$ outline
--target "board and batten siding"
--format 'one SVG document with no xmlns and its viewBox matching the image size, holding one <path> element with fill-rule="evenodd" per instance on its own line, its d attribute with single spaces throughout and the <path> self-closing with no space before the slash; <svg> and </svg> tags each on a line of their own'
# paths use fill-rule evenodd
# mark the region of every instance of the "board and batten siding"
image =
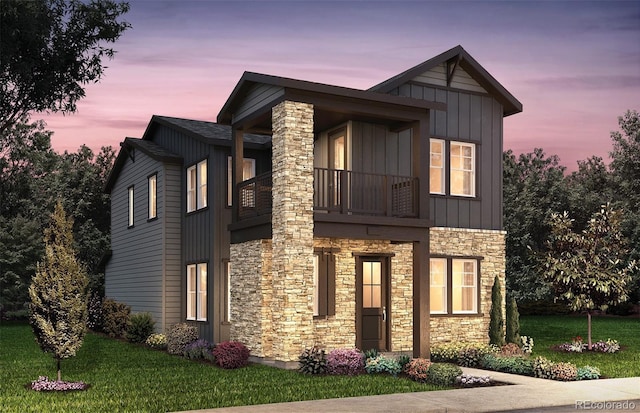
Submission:
<svg viewBox="0 0 640 413">
<path fill-rule="evenodd" d="M 138 150 L 134 150 L 134 163 L 129 157 L 123 167 L 111 191 L 111 233 L 112 255 L 106 267 L 105 288 L 105 296 L 130 305 L 133 313 L 150 312 L 156 322 L 156 331 L 162 331 L 168 326 L 176 322 L 175 309 L 164 298 L 171 296 L 170 286 L 175 285 L 179 274 L 176 269 L 180 261 L 180 255 L 166 253 L 175 249 L 175 245 L 171 248 L 172 239 L 180 230 L 179 216 L 167 204 L 167 200 L 172 198 L 175 184 L 170 167 L 165 169 L 164 165 Z M 157 174 L 157 219 L 148 220 L 148 175 Z M 134 226 L 128 227 L 128 189 L 134 186 Z M 163 226 L 165 222 L 170 224 L 167 229 Z"/>
<path fill-rule="evenodd" d="M 503 141 L 503 106 L 490 95 L 472 90 L 468 91 L 409 82 L 390 92 L 391 94 L 446 103 L 447 111 L 431 110 L 430 131 L 431 137 L 452 141 L 476 143 L 476 197 L 472 198 L 430 195 L 430 217 L 436 227 L 468 228 L 502 230 L 502 163 Z M 446 164 L 450 165 L 447 152 Z M 423 82 L 429 79 L 421 78 Z"/>
</svg>

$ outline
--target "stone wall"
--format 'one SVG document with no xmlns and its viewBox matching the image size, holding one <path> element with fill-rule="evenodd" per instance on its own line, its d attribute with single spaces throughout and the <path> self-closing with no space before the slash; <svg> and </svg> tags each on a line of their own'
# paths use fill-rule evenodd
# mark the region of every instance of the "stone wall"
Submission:
<svg viewBox="0 0 640 413">
<path fill-rule="evenodd" d="M 431 327 L 431 344 L 448 342 L 467 341 L 488 343 L 488 329 L 490 317 L 491 299 L 491 291 L 495 276 L 499 277 L 502 289 L 503 301 L 502 306 L 504 315 L 505 302 L 505 231 L 447 228 L 434 227 L 430 229 L 430 254 L 435 255 L 474 257 L 482 257 L 480 264 L 481 277 L 480 282 L 480 292 L 479 315 L 462 315 L 458 316 L 436 315 L 431 315 L 430 323 Z"/>
</svg>

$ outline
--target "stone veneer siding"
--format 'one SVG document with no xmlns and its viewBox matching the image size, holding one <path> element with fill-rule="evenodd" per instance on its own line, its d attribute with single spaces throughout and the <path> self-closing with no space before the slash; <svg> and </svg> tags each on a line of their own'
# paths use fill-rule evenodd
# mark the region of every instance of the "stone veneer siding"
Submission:
<svg viewBox="0 0 640 413">
<path fill-rule="evenodd" d="M 502 289 L 503 302 L 502 307 L 504 317 L 505 301 L 505 231 L 433 227 L 430 231 L 430 255 L 444 255 L 452 257 L 467 257 L 472 256 L 483 257 L 480 261 L 480 296 L 479 311 L 481 315 L 457 315 L 453 316 L 441 315 L 431 315 L 430 321 L 431 331 L 431 344 L 450 342 L 483 342 L 488 343 L 488 329 L 490 317 L 491 299 L 491 291 L 496 274 L 499 277 Z"/>
</svg>

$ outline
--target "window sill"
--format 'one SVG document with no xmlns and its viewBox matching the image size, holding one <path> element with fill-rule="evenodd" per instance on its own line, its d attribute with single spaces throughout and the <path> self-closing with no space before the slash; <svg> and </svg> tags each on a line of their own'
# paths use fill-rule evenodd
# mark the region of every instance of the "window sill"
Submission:
<svg viewBox="0 0 640 413">
<path fill-rule="evenodd" d="M 158 219 L 157 215 L 156 217 L 150 218 L 147 219 L 147 222 L 152 222 L 158 220 Z"/>
<path fill-rule="evenodd" d="M 190 216 L 198 213 L 201 212 L 205 211 L 209 209 L 209 206 L 208 206 L 188 212 L 186 212 L 186 216 Z"/>
<path fill-rule="evenodd" d="M 430 316 L 435 318 L 448 317 L 465 318 L 463 317 L 472 318 L 479 318 L 484 317 L 484 313 L 465 313 L 443 314 L 439 313 L 437 314 L 430 314 Z"/>
</svg>

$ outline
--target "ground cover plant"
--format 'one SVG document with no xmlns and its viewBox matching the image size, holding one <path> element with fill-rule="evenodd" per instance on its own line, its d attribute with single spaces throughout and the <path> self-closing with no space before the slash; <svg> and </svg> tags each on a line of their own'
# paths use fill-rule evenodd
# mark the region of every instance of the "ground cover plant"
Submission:
<svg viewBox="0 0 640 413">
<path fill-rule="evenodd" d="M 55 368 L 50 358 L 39 350 L 29 326 L 25 324 L 3 323 L 0 328 L 0 412 L 42 412 L 101 411 L 140 412 L 161 412 L 329 398 L 437 390 L 443 387 L 420 383 L 387 375 L 325 376 L 304 375 L 296 371 L 286 371 L 262 365 L 252 365 L 239 369 L 225 370 L 205 362 L 196 362 L 139 345 L 91 333 L 87 334 L 84 344 L 75 358 L 62 361 L 66 378 L 87 383 L 91 386 L 87 391 L 58 393 L 32 391 L 25 386 L 44 374 L 55 375 Z"/>
<path fill-rule="evenodd" d="M 532 357 L 541 356 L 555 362 L 569 362 L 579 366 L 590 366 L 597 367 L 604 378 L 640 376 L 640 322 L 639 318 L 624 317 L 594 316 L 592 320 L 595 341 L 605 341 L 609 338 L 616 340 L 621 346 L 621 350 L 613 354 L 593 351 L 573 352 L 566 352 L 558 351 L 557 346 L 564 342 L 570 341 L 575 337 L 584 335 L 588 328 L 586 319 L 582 316 L 520 316 L 520 332 L 535 339 Z"/>
</svg>

